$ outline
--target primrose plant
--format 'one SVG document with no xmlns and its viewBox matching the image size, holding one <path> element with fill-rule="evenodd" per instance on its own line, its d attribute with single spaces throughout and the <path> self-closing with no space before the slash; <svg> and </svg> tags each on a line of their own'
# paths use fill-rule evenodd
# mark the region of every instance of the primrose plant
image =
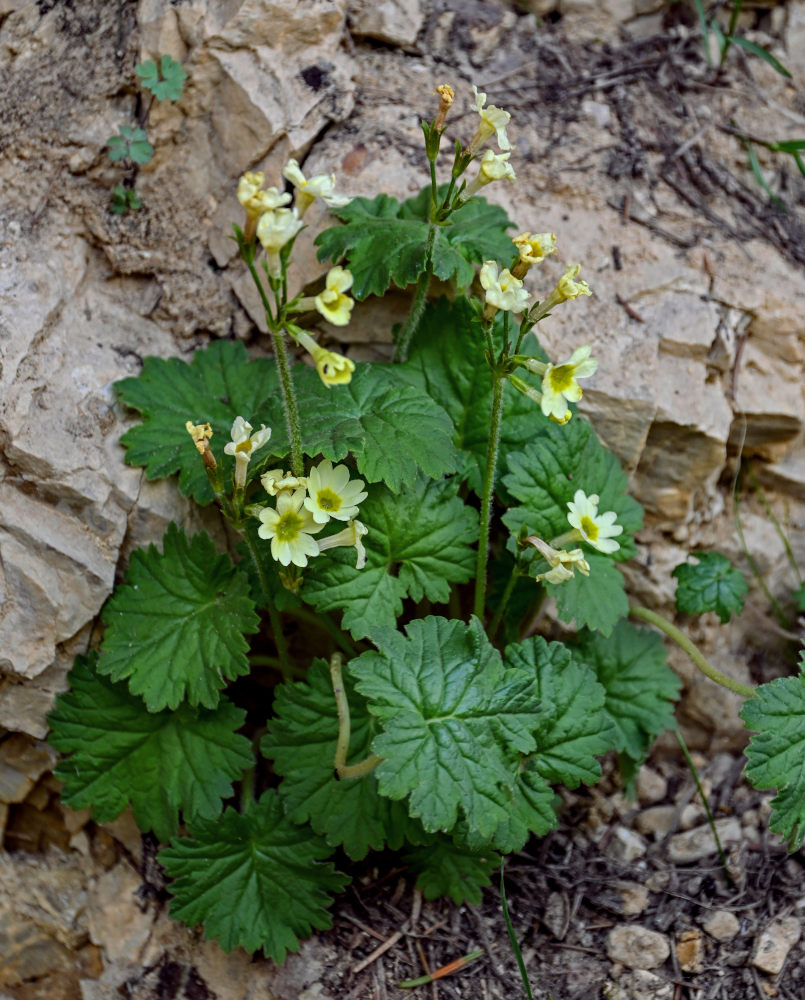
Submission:
<svg viewBox="0 0 805 1000">
<path fill-rule="evenodd" d="M 536 326 L 590 291 L 574 263 L 536 300 L 542 262 L 559 251 L 553 233 L 510 235 L 507 214 L 478 194 L 491 183 L 515 183 L 506 113 L 474 91 L 478 127 L 465 143 L 456 138 L 442 184 L 436 171 L 454 91 L 443 85 L 437 115 L 423 126 L 429 182 L 415 198 L 342 198 L 331 175 L 306 177 L 294 159 L 282 171 L 294 194 L 267 184 L 262 172 L 244 173 L 236 192 L 245 216 L 233 231 L 262 302 L 273 355 L 250 358 L 241 342 L 215 341 L 191 360 L 146 358 L 140 376 L 117 383 L 120 399 L 143 418 L 122 437 L 129 464 L 144 466 L 148 479 L 177 475 L 180 491 L 203 506 L 214 503 L 237 542 L 221 553 L 209 535 L 171 524 L 161 543 L 133 552 L 125 579 L 104 607 L 101 649 L 78 658 L 50 720 L 66 805 L 93 808 L 96 822 L 111 821 L 129 804 L 139 825 L 165 844 L 158 857 L 171 881 L 172 913 L 230 949 L 239 945 L 281 961 L 306 933 L 329 926 L 328 904 L 348 881 L 330 858 L 338 850 L 354 861 L 383 848 L 395 849 L 426 895 L 476 901 L 501 857 L 557 825 L 557 787 L 598 781 L 601 755 L 616 750 L 627 786 L 659 731 L 671 726 L 679 682 L 667 665 L 661 636 L 628 623 L 629 614 L 649 621 L 686 646 L 706 674 L 746 696 L 745 721 L 760 732 L 750 752 L 752 778 L 762 787 L 780 787 L 773 824 L 796 848 L 805 828 L 805 758 L 778 724 L 780 708 L 805 716 L 805 684 L 800 674 L 754 691 L 716 672 L 674 625 L 647 609 L 629 607 L 619 563 L 632 557 L 643 514 L 617 461 L 574 408 L 597 365 L 589 344 L 550 360 L 535 337 Z M 355 303 L 394 287 L 413 291 L 409 316 L 397 331 L 393 362 L 357 363 L 327 345 L 351 320 Z M 679 572 L 689 611 L 732 610 L 741 604 L 743 576 L 707 555 Z M 289 295 L 288 275 L 307 210 L 317 198 L 336 218 L 315 240 L 331 267 L 317 293 Z M 548 641 L 536 632 L 544 597 L 554 598 L 559 619 L 576 625 L 573 642 Z M 450 294 L 430 297 L 434 277 Z"/>
</svg>

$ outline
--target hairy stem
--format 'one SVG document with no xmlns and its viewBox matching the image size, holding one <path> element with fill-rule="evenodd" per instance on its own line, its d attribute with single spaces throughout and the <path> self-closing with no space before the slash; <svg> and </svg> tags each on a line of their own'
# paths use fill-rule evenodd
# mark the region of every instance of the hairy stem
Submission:
<svg viewBox="0 0 805 1000">
<path fill-rule="evenodd" d="M 506 377 L 494 370 L 493 375 L 493 396 L 484 484 L 479 517 L 479 538 L 476 571 L 474 613 L 482 620 L 485 604 L 489 536 L 493 493 L 500 439 L 503 393 Z"/>
<path fill-rule="evenodd" d="M 301 425 L 292 377 L 289 365 L 284 333 L 280 330 L 276 331 L 272 330 L 271 334 L 280 375 L 280 382 L 287 427 L 289 435 L 291 454 L 291 465 L 294 476 L 300 477 L 304 475 L 304 465 L 302 453 L 301 434 Z"/>
<path fill-rule="evenodd" d="M 400 332 L 393 357 L 393 361 L 402 362 L 406 360 L 411 341 L 420 324 L 427 300 L 427 294 L 429 289 L 432 273 L 429 259 L 417 282 L 414 297 L 409 314 Z"/>
<path fill-rule="evenodd" d="M 248 529 L 243 529 L 242 534 L 258 576 L 263 594 L 264 601 L 268 612 L 280 664 L 284 679 L 289 680 L 293 675 L 293 669 L 291 665 L 278 611 L 274 605 L 263 565 L 260 559 L 253 539 L 250 535 Z"/>
<path fill-rule="evenodd" d="M 644 607 L 630 605 L 630 614 L 653 625 L 678 644 L 699 670 L 711 680 L 743 697 L 750 698 L 754 697 L 756 693 L 755 688 L 743 684 L 726 675 L 712 666 L 689 637 L 664 617 Z"/>
<path fill-rule="evenodd" d="M 373 753 L 357 764 L 349 765 L 346 762 L 348 754 L 351 732 L 349 706 L 342 678 L 342 657 L 340 653 L 334 653 L 330 662 L 330 669 L 333 688 L 337 709 L 339 728 L 334 761 L 335 772 L 338 779 L 353 779 L 362 777 L 372 771 L 383 759 Z"/>
</svg>

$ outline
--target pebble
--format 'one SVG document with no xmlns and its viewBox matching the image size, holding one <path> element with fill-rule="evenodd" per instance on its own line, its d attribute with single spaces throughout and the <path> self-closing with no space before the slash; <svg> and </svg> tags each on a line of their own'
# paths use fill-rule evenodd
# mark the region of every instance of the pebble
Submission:
<svg viewBox="0 0 805 1000">
<path fill-rule="evenodd" d="M 702 971 L 703 965 L 702 960 L 704 949 L 703 935 L 698 928 L 687 928 L 676 932 L 676 952 L 680 967 L 684 972 L 693 973 Z"/>
<path fill-rule="evenodd" d="M 669 861 L 682 864 L 694 862 L 717 853 L 717 846 L 709 824 L 705 824 L 687 831 L 673 835 L 669 841 L 667 850 Z M 723 847 L 726 848 L 729 843 L 741 841 L 741 828 L 739 819 L 732 817 L 715 821 L 715 826 Z"/>
<path fill-rule="evenodd" d="M 740 927 L 740 923 L 733 912 L 726 910 L 716 910 L 711 912 L 703 922 L 702 926 L 706 933 L 718 941 L 730 940 L 738 934 Z"/>
<path fill-rule="evenodd" d="M 634 916 L 640 914 L 648 904 L 650 896 L 648 888 L 640 883 L 628 881 L 618 881 L 616 886 L 620 893 L 621 913 L 625 916 Z"/>
<path fill-rule="evenodd" d="M 796 944 L 801 935 L 801 923 L 796 917 L 783 917 L 771 921 L 767 926 L 758 936 L 756 940 L 754 953 L 751 961 L 754 966 L 772 975 L 777 975 L 782 969 L 791 947 Z"/>
<path fill-rule="evenodd" d="M 643 805 L 652 805 L 663 801 L 667 794 L 668 788 L 666 779 L 646 765 L 642 765 L 638 771 L 636 778 L 636 788 L 638 799 Z"/>
<path fill-rule="evenodd" d="M 637 969 L 618 977 L 617 983 L 609 982 L 605 984 L 603 994 L 606 1000 L 673 1000 L 674 986 L 652 972 Z"/>
<path fill-rule="evenodd" d="M 607 951 L 611 960 L 633 969 L 650 970 L 663 964 L 670 954 L 670 944 L 665 936 L 640 925 L 618 925 L 610 931 L 607 941 Z"/>
<path fill-rule="evenodd" d="M 644 838 L 638 833 L 624 826 L 616 826 L 613 831 L 612 835 L 606 847 L 605 852 L 611 858 L 624 862 L 634 861 L 644 856 L 648 846 Z"/>
</svg>

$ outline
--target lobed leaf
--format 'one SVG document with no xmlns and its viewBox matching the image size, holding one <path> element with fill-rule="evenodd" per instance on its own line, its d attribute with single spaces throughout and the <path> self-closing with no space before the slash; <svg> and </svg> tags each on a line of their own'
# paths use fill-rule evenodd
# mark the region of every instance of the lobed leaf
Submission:
<svg viewBox="0 0 805 1000">
<path fill-rule="evenodd" d="M 678 699 L 681 683 L 678 677 L 667 665 L 667 655 L 661 637 L 652 630 L 637 628 L 625 621 L 619 621 L 609 638 L 590 632 L 583 635 L 578 645 L 571 648 L 573 659 L 590 667 L 606 692 L 605 710 L 616 727 L 615 748 L 637 762 L 642 763 L 654 739 L 665 729 L 674 727 L 674 701 Z"/>
<path fill-rule="evenodd" d="M 433 899 L 448 896 L 458 905 L 466 903 L 477 905 L 481 903 L 482 895 L 481 890 L 490 884 L 490 875 L 500 864 L 500 857 L 494 850 L 474 851 L 456 842 L 444 834 L 429 835 L 424 845 L 407 848 L 402 855 L 402 860 L 416 877 L 416 888 L 422 890 L 425 899 Z"/>
<path fill-rule="evenodd" d="M 143 88 L 151 92 L 157 100 L 163 101 L 167 98 L 172 101 L 178 100 L 182 93 L 187 74 L 179 63 L 169 55 L 165 54 L 160 58 L 159 67 L 152 59 L 136 66 L 136 73 L 141 79 Z"/>
<path fill-rule="evenodd" d="M 177 708 L 182 701 L 214 709 L 227 682 L 249 672 L 245 634 L 257 633 L 260 624 L 249 591 L 249 578 L 224 555 L 218 555 L 207 532 L 198 532 L 189 542 L 183 530 L 171 522 L 163 540 L 163 553 L 153 545 L 133 552 L 125 583 L 117 587 L 101 616 L 107 626 L 97 671 L 115 681 L 127 680 L 130 692 L 143 698 L 150 713 Z"/>
<path fill-rule="evenodd" d="M 473 547 L 478 535 L 478 513 L 455 497 L 455 483 L 429 480 L 420 475 L 410 488 L 396 495 L 384 486 L 369 489 L 369 497 L 361 504 L 359 517 L 369 530 L 365 538 L 366 564 L 361 570 L 355 569 L 355 552 L 351 549 L 337 548 L 312 561 L 305 573 L 304 598 L 321 611 L 344 610 L 343 624 L 357 639 L 368 635 L 375 626 L 394 626 L 406 595 L 417 601 L 425 597 L 434 602 L 446 603 L 450 596 L 450 584 L 466 582 L 474 572 L 476 554 Z"/>
<path fill-rule="evenodd" d="M 233 420 L 239 414 L 258 428 L 262 423 L 272 428 L 271 440 L 264 450 L 264 456 L 287 454 L 288 446 L 275 363 L 266 357 L 250 361 L 242 342 L 218 340 L 205 349 L 196 351 L 190 364 L 178 358 L 145 358 L 141 375 L 116 382 L 115 389 L 123 403 L 142 414 L 142 422 L 122 435 L 121 442 L 127 450 L 126 464 L 144 466 L 148 480 L 179 474 L 179 491 L 205 505 L 213 500 L 213 492 L 196 449 L 185 428 L 188 419 L 196 423 L 210 422 L 214 432 L 212 444 L 225 479 L 231 476 L 234 460 L 223 453 L 223 444 L 229 441 Z M 252 477 L 258 474 L 259 462 L 255 459 L 248 468 Z"/>
<path fill-rule="evenodd" d="M 299 938 L 332 925 L 327 909 L 333 893 L 341 891 L 349 881 L 330 864 L 320 861 L 332 852 L 325 842 L 308 828 L 294 825 L 284 814 L 280 797 L 271 789 L 258 800 L 249 802 L 242 815 L 230 807 L 216 820 L 198 820 L 188 825 L 190 836 L 178 838 L 158 856 L 168 875 L 175 880 L 171 888 L 174 897 L 170 908 L 171 916 L 190 925 L 203 924 L 205 939 L 217 938 L 223 950 L 229 952 L 239 945 L 251 952 L 261 948 L 277 964 L 299 947 Z"/>
<path fill-rule="evenodd" d="M 51 746 L 70 757 L 60 763 L 55 773 L 64 783 L 62 802 L 75 810 L 92 806 L 94 819 L 101 824 L 116 818 L 130 802 L 138 825 L 142 831 L 152 830 L 160 840 L 166 841 L 177 831 L 180 811 L 185 818 L 218 816 L 224 799 L 232 794 L 232 781 L 254 762 L 249 741 L 237 732 L 245 720 L 245 712 L 222 697 L 214 711 L 192 709 L 184 704 L 175 712 L 148 713 L 140 699 L 131 695 L 124 684 L 116 684 L 97 674 L 96 655 L 78 657 L 68 677 L 71 690 L 56 697 L 56 706 L 49 716 Z"/>
<path fill-rule="evenodd" d="M 731 565 L 730 561 L 720 553 L 692 553 L 698 560 L 698 564 L 682 563 L 673 570 L 672 575 L 679 580 L 675 596 L 678 611 L 687 614 L 701 614 L 708 611 L 716 611 L 722 624 L 727 622 L 733 613 L 739 614 L 743 609 L 743 600 L 749 586 L 743 574 Z"/>
<path fill-rule="evenodd" d="M 746 727 L 755 732 L 745 752 L 747 759 L 746 776 L 756 789 L 777 789 L 777 795 L 772 801 L 772 815 L 769 828 L 785 837 L 789 853 L 798 850 L 805 839 L 805 672 L 795 676 L 783 677 L 758 687 L 755 697 L 745 702 L 740 712 Z"/>
<path fill-rule="evenodd" d="M 404 807 L 379 795 L 375 773 L 357 779 L 337 780 L 334 771 L 334 759 L 339 727 L 335 701 L 328 665 L 322 660 L 314 660 L 303 683 L 284 684 L 275 689 L 273 715 L 268 724 L 270 730 L 261 743 L 261 751 L 273 761 L 274 771 L 283 777 L 279 791 L 290 819 L 297 823 L 309 822 L 317 834 L 324 836 L 331 847 L 342 846 L 352 860 L 360 860 L 371 850 L 380 850 L 387 846 L 395 850 L 402 846 L 410 821 Z M 365 759 L 378 726 L 367 710 L 365 699 L 357 693 L 347 668 L 344 672 L 344 682 L 350 708 L 351 733 L 348 761 Z"/>
<path fill-rule="evenodd" d="M 462 814 L 471 833 L 488 839 L 506 815 L 513 781 L 513 755 L 534 750 L 534 713 L 538 710 L 537 682 L 531 670 L 504 669 L 499 654 L 490 644 L 479 621 L 473 617 L 470 624 L 433 617 L 411 621 L 404 636 L 389 629 L 376 629 L 371 636 L 379 651 L 364 654 L 349 665 L 359 692 L 367 698 L 370 712 L 380 721 L 383 730 L 372 742 L 373 751 L 384 758 L 376 770 L 381 794 L 393 799 L 408 798 L 409 814 L 420 819 L 427 832 L 450 831 Z"/>
</svg>

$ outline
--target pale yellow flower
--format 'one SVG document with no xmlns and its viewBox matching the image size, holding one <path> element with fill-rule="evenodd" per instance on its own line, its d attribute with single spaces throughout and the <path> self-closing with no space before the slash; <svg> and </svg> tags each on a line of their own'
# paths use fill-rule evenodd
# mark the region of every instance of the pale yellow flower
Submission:
<svg viewBox="0 0 805 1000">
<path fill-rule="evenodd" d="M 323 525 L 316 523 L 309 512 L 304 507 L 305 489 L 301 488 L 293 492 L 285 491 L 278 493 L 276 509 L 266 508 L 260 511 L 259 518 L 261 522 L 258 532 L 259 537 L 271 540 L 271 553 L 273 558 L 284 566 L 291 564 L 305 568 L 309 558 L 319 554 L 318 543 L 310 536 L 322 530 Z"/>
<path fill-rule="evenodd" d="M 480 282 L 485 291 L 485 300 L 488 305 L 496 308 L 514 312 L 521 312 L 526 308 L 529 297 L 528 291 L 523 288 L 523 282 L 512 275 L 508 268 L 499 271 L 497 263 L 493 261 L 485 261 L 480 271 Z"/>
<path fill-rule="evenodd" d="M 568 410 L 568 402 L 578 402 L 582 397 L 582 390 L 576 379 L 590 377 L 597 369 L 598 363 L 597 359 L 590 357 L 591 349 L 590 345 L 583 345 L 575 350 L 568 361 L 559 365 L 541 363 L 535 359 L 530 359 L 523 364 L 530 371 L 543 374 L 541 407 L 544 414 L 558 420 L 562 420 Z"/>
<path fill-rule="evenodd" d="M 556 252 L 556 236 L 552 233 L 543 233 L 532 236 L 530 232 L 525 232 L 513 238 L 513 242 L 519 253 L 521 262 L 531 265 L 539 263 L 547 256 Z"/>
<path fill-rule="evenodd" d="M 283 176 L 293 184 L 297 191 L 295 206 L 300 218 L 303 218 L 308 208 L 317 197 L 328 207 L 333 208 L 343 207 L 350 202 L 350 198 L 334 194 L 336 180 L 334 174 L 327 175 L 323 174 L 306 179 L 296 159 L 291 158 L 283 169 Z"/>
<path fill-rule="evenodd" d="M 242 489 L 245 485 L 248 464 L 253 452 L 260 448 L 269 441 L 271 429 L 262 424 L 260 430 L 252 434 L 252 425 L 239 415 L 234 421 L 231 430 L 231 441 L 223 448 L 226 454 L 234 456 L 236 464 L 235 471 L 235 486 Z"/>
<path fill-rule="evenodd" d="M 343 521 L 352 520 L 358 513 L 358 505 L 368 496 L 362 480 L 350 480 L 349 469 L 344 465 L 333 466 L 331 461 L 324 460 L 308 474 L 308 495 L 303 504 L 310 512 L 317 523 L 325 524 L 331 518 Z"/>
<path fill-rule="evenodd" d="M 312 356 L 321 380 L 328 388 L 337 385 L 350 383 L 356 365 L 348 358 L 336 352 L 330 351 L 318 345 L 315 340 L 303 331 L 295 330 L 294 335 L 298 343 L 302 345 Z"/>
<path fill-rule="evenodd" d="M 264 212 L 260 217 L 257 223 L 256 234 L 266 253 L 266 261 L 269 273 L 272 277 L 277 278 L 281 276 L 280 250 L 299 232 L 303 225 L 295 209 L 289 209 L 280 207 Z"/>
<path fill-rule="evenodd" d="M 344 293 L 352 287 L 353 279 L 351 272 L 340 266 L 336 266 L 329 271 L 326 277 L 325 288 L 318 296 L 308 296 L 299 300 L 291 306 L 293 312 L 302 312 L 314 308 L 333 325 L 344 326 L 349 323 L 351 312 L 354 306 L 354 300 Z"/>
<path fill-rule="evenodd" d="M 508 112 L 493 105 L 486 107 L 486 94 L 480 92 L 473 86 L 476 108 L 481 118 L 475 135 L 466 150 L 470 155 L 474 155 L 492 135 L 496 135 L 499 148 L 505 152 L 513 149 L 506 133 L 506 128 L 511 118 Z"/>
<path fill-rule="evenodd" d="M 297 489 L 307 487 L 307 481 L 306 477 L 295 477 L 290 470 L 285 472 L 280 468 L 267 471 L 261 475 L 260 480 L 263 487 L 269 495 L 275 496 L 284 491 L 294 491 Z"/>
<path fill-rule="evenodd" d="M 282 193 L 274 186 L 262 191 L 266 176 L 261 172 L 254 173 L 247 172 L 239 179 L 238 190 L 238 199 L 242 205 L 249 219 L 257 219 L 263 212 L 275 209 L 287 204 L 291 201 L 291 196 L 286 193 Z"/>
<path fill-rule="evenodd" d="M 556 549 L 537 536 L 531 536 L 525 539 L 526 543 L 532 544 L 549 564 L 551 568 L 548 572 L 535 575 L 535 580 L 539 582 L 543 580 L 549 583 L 562 583 L 574 577 L 574 569 L 578 569 L 583 575 L 588 576 L 591 571 L 581 549 L 577 548 L 569 551 L 562 549 Z"/>
<path fill-rule="evenodd" d="M 469 183 L 462 197 L 468 199 L 484 186 L 494 181 L 503 179 L 515 182 L 516 176 L 514 170 L 508 162 L 511 153 L 496 154 L 491 150 L 486 150 L 481 158 L 478 175 Z"/>
<path fill-rule="evenodd" d="M 621 545 L 613 539 L 623 533 L 623 526 L 616 524 L 617 513 L 610 511 L 600 514 L 598 512 L 599 496 L 595 494 L 588 496 L 580 489 L 574 493 L 574 500 L 567 504 L 570 512 L 566 517 L 579 538 L 586 541 L 600 552 L 610 554 L 618 550 Z"/>
<path fill-rule="evenodd" d="M 366 561 L 366 552 L 361 539 L 368 533 L 368 529 L 359 521 L 354 519 L 349 521 L 347 525 L 342 531 L 317 541 L 320 553 L 330 548 L 342 546 L 355 546 L 357 555 L 356 562 L 356 569 L 364 568 Z"/>
</svg>

